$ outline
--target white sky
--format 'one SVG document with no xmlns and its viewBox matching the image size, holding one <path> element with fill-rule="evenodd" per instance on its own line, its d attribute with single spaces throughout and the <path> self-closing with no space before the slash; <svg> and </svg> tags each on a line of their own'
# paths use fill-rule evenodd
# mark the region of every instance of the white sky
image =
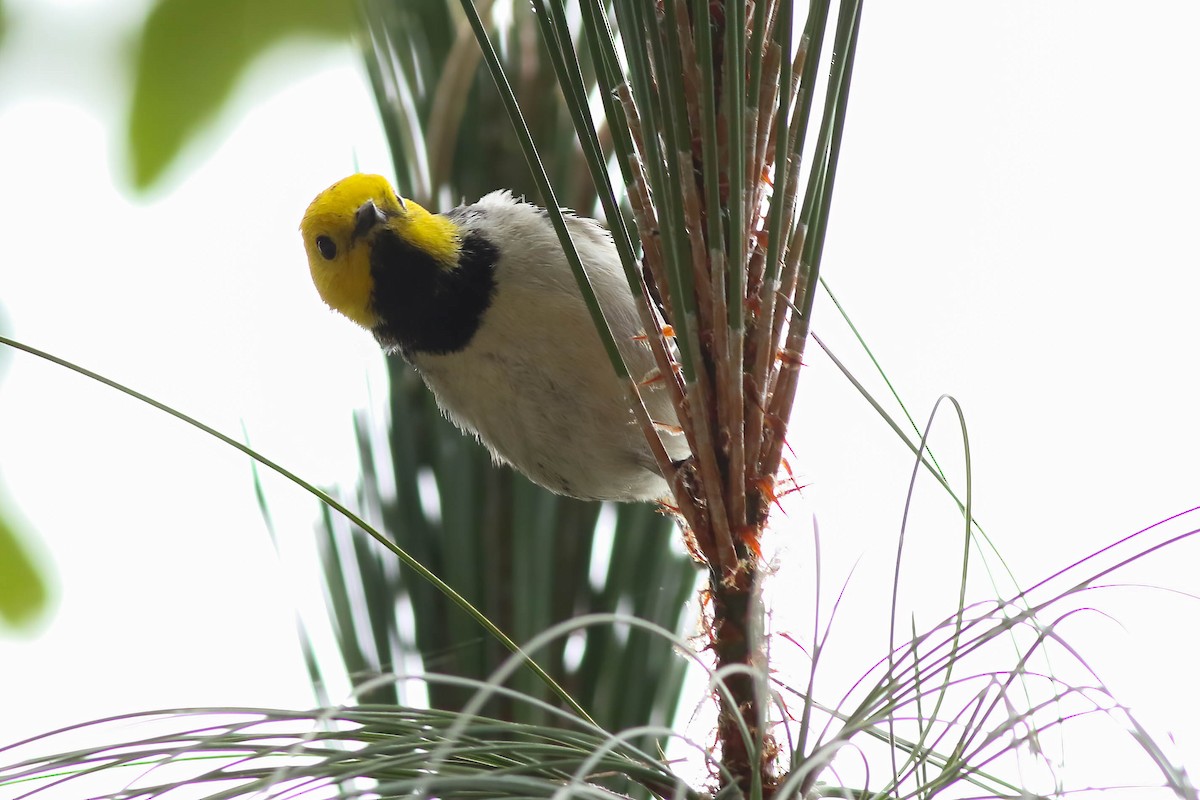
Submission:
<svg viewBox="0 0 1200 800">
<path fill-rule="evenodd" d="M 1128 533 L 1200 503 L 1200 428 L 1196 408 L 1200 116 L 1196 102 L 1198 5 L 1180 0 L 1130 6 L 1116 2 L 868 3 L 823 271 L 922 423 L 942 392 L 960 399 L 969 428 L 977 515 L 1025 585 Z M 351 411 L 382 390 L 381 359 L 369 338 L 323 309 L 310 285 L 296 227 L 313 194 L 355 168 L 389 170 L 371 99 L 351 49 L 289 51 L 257 69 L 217 148 L 196 153 L 157 200 L 132 200 L 119 188 L 119 74 L 108 60 L 137 13 L 121 2 L 36 3 L 6 2 L 10 37 L 0 55 L 0 304 L 15 337 L 127 383 L 237 436 L 243 421 L 256 448 L 321 485 L 353 476 Z M 34 637 L 0 639 L 0 742 L 101 715 L 175 705 L 307 706 L 313 702 L 293 638 L 293 607 L 320 602 L 313 584 L 286 576 L 264 535 L 245 458 L 150 409 L 26 355 L 6 354 L 0 392 L 0 475 L 56 575 L 59 605 Z M 819 518 L 826 596 L 856 569 L 839 621 L 850 631 L 873 631 L 890 595 L 890 577 L 910 467 L 908 455 L 815 346 L 811 346 L 792 438 L 807 504 L 792 513 Z M 1195 690 L 1200 604 L 1162 592 L 1130 587 L 1087 598 L 1106 613 L 1077 617 L 1064 630 L 1105 680 L 1159 732 L 1172 730 L 1193 773 L 1200 773 L 1200 703 Z M 944 498 L 926 486 L 918 492 L 902 595 L 926 627 L 954 608 L 960 530 Z M 1200 543 L 1179 545 L 1114 578 L 1199 592 Z M 267 485 L 281 532 L 301 542 L 310 530 L 316 507 L 298 491 L 272 480 Z M 870 373 L 824 297 L 814 327 L 864 379 Z M 841 643 L 839 669 L 856 675 L 883 652 L 883 642 L 858 632 Z M 934 445 L 946 464 L 961 465 L 961 440 L 949 416 L 941 416 Z M 791 557 L 811 563 L 811 546 L 802 540 Z"/>
</svg>

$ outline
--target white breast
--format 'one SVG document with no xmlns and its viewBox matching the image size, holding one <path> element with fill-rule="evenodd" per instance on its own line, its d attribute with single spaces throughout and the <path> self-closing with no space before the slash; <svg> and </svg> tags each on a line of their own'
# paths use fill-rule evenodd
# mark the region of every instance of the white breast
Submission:
<svg viewBox="0 0 1200 800">
<path fill-rule="evenodd" d="M 481 215 L 469 225 L 484 234 L 500 251 L 495 295 L 478 332 L 464 351 L 446 355 L 417 354 L 412 359 L 446 415 L 462 429 L 477 435 L 498 461 L 507 462 L 536 482 L 556 492 L 587 499 L 646 500 L 667 497 L 668 490 L 626 400 L 624 388 L 610 364 L 549 221 L 537 207 L 513 201 L 506 192 L 487 195 L 474 207 Z M 654 367 L 648 347 L 633 338 L 641 333 L 638 314 L 608 234 L 594 222 L 571 217 L 571 234 L 631 373 L 638 379 Z M 675 425 L 675 415 L 664 390 L 651 387 L 641 393 L 654 420 Z M 672 458 L 683 459 L 689 451 L 682 435 L 660 434 Z"/>
</svg>

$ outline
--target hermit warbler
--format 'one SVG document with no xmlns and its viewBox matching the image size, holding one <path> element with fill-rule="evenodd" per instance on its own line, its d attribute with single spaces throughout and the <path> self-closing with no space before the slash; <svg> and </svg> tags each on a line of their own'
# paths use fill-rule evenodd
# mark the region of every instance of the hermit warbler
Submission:
<svg viewBox="0 0 1200 800">
<path fill-rule="evenodd" d="M 309 206 L 300 225 L 312 278 L 326 304 L 371 332 L 387 352 L 399 354 L 417 370 L 449 420 L 487 445 L 496 461 L 508 463 L 535 482 L 555 492 L 585 499 L 628 501 L 663 499 L 670 494 L 593 324 L 546 211 L 499 190 L 443 214 L 432 214 L 413 201 L 401 198 L 384 177 L 356 173 L 325 190 Z M 627 365 L 635 377 L 650 373 L 655 363 L 640 331 L 639 316 L 609 233 L 594 220 L 567 216 L 568 228 Z M 675 461 L 689 455 L 686 440 L 675 431 L 676 414 L 662 385 L 651 382 L 640 393 L 668 453 Z"/>
</svg>

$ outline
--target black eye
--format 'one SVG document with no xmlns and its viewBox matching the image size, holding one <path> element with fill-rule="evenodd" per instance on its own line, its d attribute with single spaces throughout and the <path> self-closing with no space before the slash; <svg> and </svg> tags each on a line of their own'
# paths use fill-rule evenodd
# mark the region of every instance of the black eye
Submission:
<svg viewBox="0 0 1200 800">
<path fill-rule="evenodd" d="M 329 236 L 321 235 L 316 238 L 315 242 L 316 246 L 322 257 L 328 260 L 333 260 L 337 254 L 337 247 L 334 241 Z"/>
</svg>

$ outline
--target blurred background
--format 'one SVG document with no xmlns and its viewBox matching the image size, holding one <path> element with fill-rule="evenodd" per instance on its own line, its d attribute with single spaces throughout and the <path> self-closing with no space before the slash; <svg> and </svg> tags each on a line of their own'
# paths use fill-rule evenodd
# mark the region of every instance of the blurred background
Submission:
<svg viewBox="0 0 1200 800">
<path fill-rule="evenodd" d="M 1200 197 L 1200 113 L 1194 100 L 1200 57 L 1191 40 L 1200 9 L 1184 1 L 1151 3 L 1136 17 L 1118 2 L 867 4 L 823 273 L 921 423 L 944 392 L 961 401 L 969 430 L 975 513 L 1022 585 L 1029 585 L 1115 540 L 1200 503 L 1200 422 L 1196 416 Z M 154 3 L 131 0 L 4 0 L 0 8 L 0 323 L 7 334 L 132 386 L 250 444 L 318 485 L 353 486 L 358 471 L 352 412 L 378 405 L 388 386 L 383 359 L 371 339 L 324 308 L 310 284 L 296 226 L 311 197 L 345 173 L 392 169 L 374 100 L 341 4 L 294 3 L 296 25 L 269 35 L 265 49 L 217 36 L 213 61 L 248 64 L 209 105 L 187 84 L 155 90 L 181 103 L 181 132 L 145 133 L 135 100 L 139 33 Z M 0 513 L 8 589 L 22 581 L 28 602 L 8 605 L 0 640 L 0 743 L 103 715 L 168 706 L 229 705 L 308 707 L 315 702 L 294 633 L 296 614 L 320 618 L 321 597 L 302 547 L 281 560 L 266 532 L 246 457 L 114 391 L 21 353 L 0 349 Z M 815 517 L 826 595 L 852 575 L 837 622 L 855 635 L 832 641 L 826 669 L 857 676 L 883 653 L 895 554 L 912 457 L 815 345 L 810 346 L 792 433 L 790 465 L 803 485 L 776 524 L 785 569 L 801 575 L 776 594 L 779 621 L 810 602 Z M 1112 690 L 1158 733 L 1172 732 L 1194 774 L 1200 766 L 1200 706 L 1193 697 L 1196 644 L 1199 543 L 1186 540 L 1109 578 L 1122 586 L 1088 593 L 1096 612 L 1074 615 L 1059 628 Z M 919 481 L 909 522 L 903 607 L 928 626 L 954 611 L 962 524 L 941 490 Z M 320 511 L 301 491 L 266 476 L 264 486 L 280 539 L 307 542 Z M 874 388 L 868 362 L 827 298 L 819 298 L 814 330 Z M 932 443 L 944 467 L 962 478 L 962 439 L 948 407 L 941 409 Z"/>
</svg>

